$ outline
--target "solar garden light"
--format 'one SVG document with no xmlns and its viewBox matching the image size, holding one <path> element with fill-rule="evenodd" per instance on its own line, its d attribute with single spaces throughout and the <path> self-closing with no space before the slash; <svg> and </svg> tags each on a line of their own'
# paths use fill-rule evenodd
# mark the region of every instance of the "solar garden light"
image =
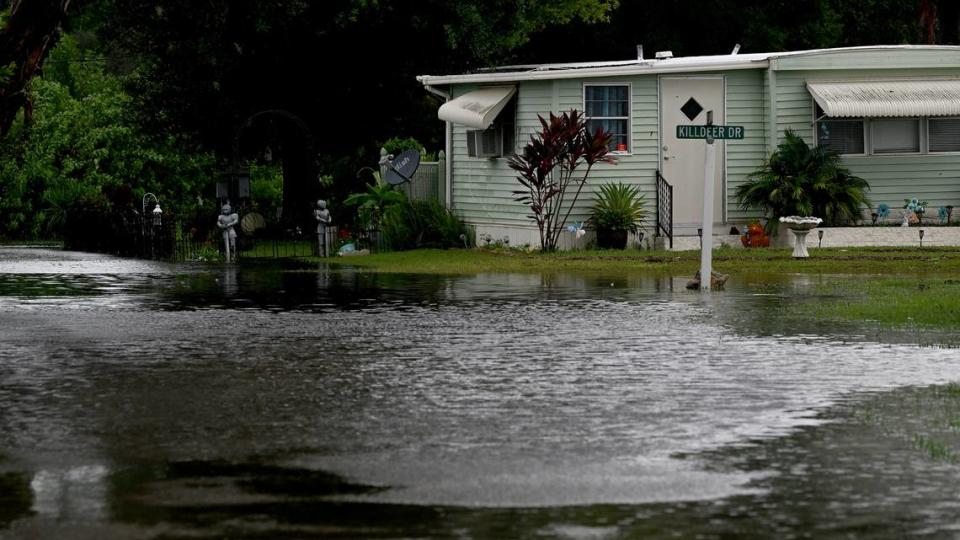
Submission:
<svg viewBox="0 0 960 540">
<path fill-rule="evenodd" d="M 638 243 L 639 243 L 641 250 L 643 247 L 643 241 L 645 232 L 641 231 L 639 232 L 638 233 Z"/>
<path fill-rule="evenodd" d="M 879 216 L 880 215 L 876 212 L 872 212 L 871 214 L 872 224 L 876 226 Z"/>
<path fill-rule="evenodd" d="M 698 227 L 697 232 L 700 244 L 701 250 L 702 248 L 702 239 L 703 229 Z"/>
<path fill-rule="evenodd" d="M 822 240 L 824 233 L 823 229 L 819 229 L 818 232 L 818 248 L 822 248 Z"/>
<path fill-rule="evenodd" d="M 924 231 L 923 229 L 919 229 L 919 239 L 921 249 L 923 245 L 923 243 L 922 245 L 924 235 Z"/>
</svg>

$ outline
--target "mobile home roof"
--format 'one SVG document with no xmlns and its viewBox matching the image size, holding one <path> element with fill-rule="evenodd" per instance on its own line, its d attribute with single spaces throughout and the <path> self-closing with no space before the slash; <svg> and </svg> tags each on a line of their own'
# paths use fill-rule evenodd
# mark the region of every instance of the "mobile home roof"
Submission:
<svg viewBox="0 0 960 540">
<path fill-rule="evenodd" d="M 781 52 L 681 57 L 661 59 L 641 59 L 621 61 L 505 66 L 486 69 L 480 72 L 455 75 L 420 75 L 416 79 L 424 85 L 435 85 L 473 83 L 488 83 L 575 78 L 586 78 L 651 74 L 714 71 L 741 69 L 761 69 L 769 66 L 771 60 L 784 57 L 809 56 L 845 51 L 849 52 L 879 50 L 922 50 L 927 49 L 960 51 L 960 47 L 927 45 L 884 45 L 873 46 Z"/>
</svg>

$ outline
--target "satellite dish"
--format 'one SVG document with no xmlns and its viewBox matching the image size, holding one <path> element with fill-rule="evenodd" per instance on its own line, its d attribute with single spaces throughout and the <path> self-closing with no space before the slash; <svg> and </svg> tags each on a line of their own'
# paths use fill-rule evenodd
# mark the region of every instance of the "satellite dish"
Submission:
<svg viewBox="0 0 960 540">
<path fill-rule="evenodd" d="M 416 150 L 408 150 L 401 153 L 389 164 L 385 174 L 385 180 L 392 185 L 398 185 L 412 181 L 412 177 L 419 165 L 420 159 L 420 153 Z"/>
</svg>

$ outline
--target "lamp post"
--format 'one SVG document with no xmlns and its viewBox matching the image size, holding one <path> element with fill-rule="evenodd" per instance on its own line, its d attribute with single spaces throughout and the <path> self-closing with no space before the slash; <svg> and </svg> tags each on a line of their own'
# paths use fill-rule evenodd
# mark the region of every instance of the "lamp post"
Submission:
<svg viewBox="0 0 960 540">
<path fill-rule="evenodd" d="M 151 199 L 155 206 L 154 215 L 154 219 L 157 220 L 156 214 L 160 212 L 159 207 L 159 199 L 152 193 L 144 193 L 142 200 L 142 215 L 141 213 L 142 231 L 144 235 L 146 235 L 147 225 L 146 221 L 147 219 L 147 206 Z"/>
</svg>

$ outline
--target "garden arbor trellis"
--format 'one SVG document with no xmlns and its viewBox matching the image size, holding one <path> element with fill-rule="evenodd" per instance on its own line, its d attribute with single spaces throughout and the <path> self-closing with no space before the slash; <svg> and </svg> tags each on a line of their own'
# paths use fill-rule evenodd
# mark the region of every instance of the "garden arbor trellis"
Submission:
<svg viewBox="0 0 960 540">
<path fill-rule="evenodd" d="M 302 225 L 312 222 L 312 208 L 309 203 L 318 197 L 319 185 L 316 180 L 318 176 L 314 138 L 309 126 L 299 116 L 282 109 L 265 109 L 249 116 L 235 130 L 232 145 L 232 166 L 229 174 L 232 184 L 236 183 L 244 170 L 241 166 L 242 142 L 254 126 L 261 122 L 268 122 L 264 129 L 268 133 L 257 142 L 266 148 L 264 158 L 271 162 L 275 157 L 280 160 L 283 176 L 282 218 L 285 222 Z M 277 133 L 277 120 L 293 130 L 287 129 L 283 133 L 294 133 L 286 136 Z M 230 192 L 242 191 L 231 187 Z M 249 188 L 246 193 L 249 197 Z"/>
</svg>

